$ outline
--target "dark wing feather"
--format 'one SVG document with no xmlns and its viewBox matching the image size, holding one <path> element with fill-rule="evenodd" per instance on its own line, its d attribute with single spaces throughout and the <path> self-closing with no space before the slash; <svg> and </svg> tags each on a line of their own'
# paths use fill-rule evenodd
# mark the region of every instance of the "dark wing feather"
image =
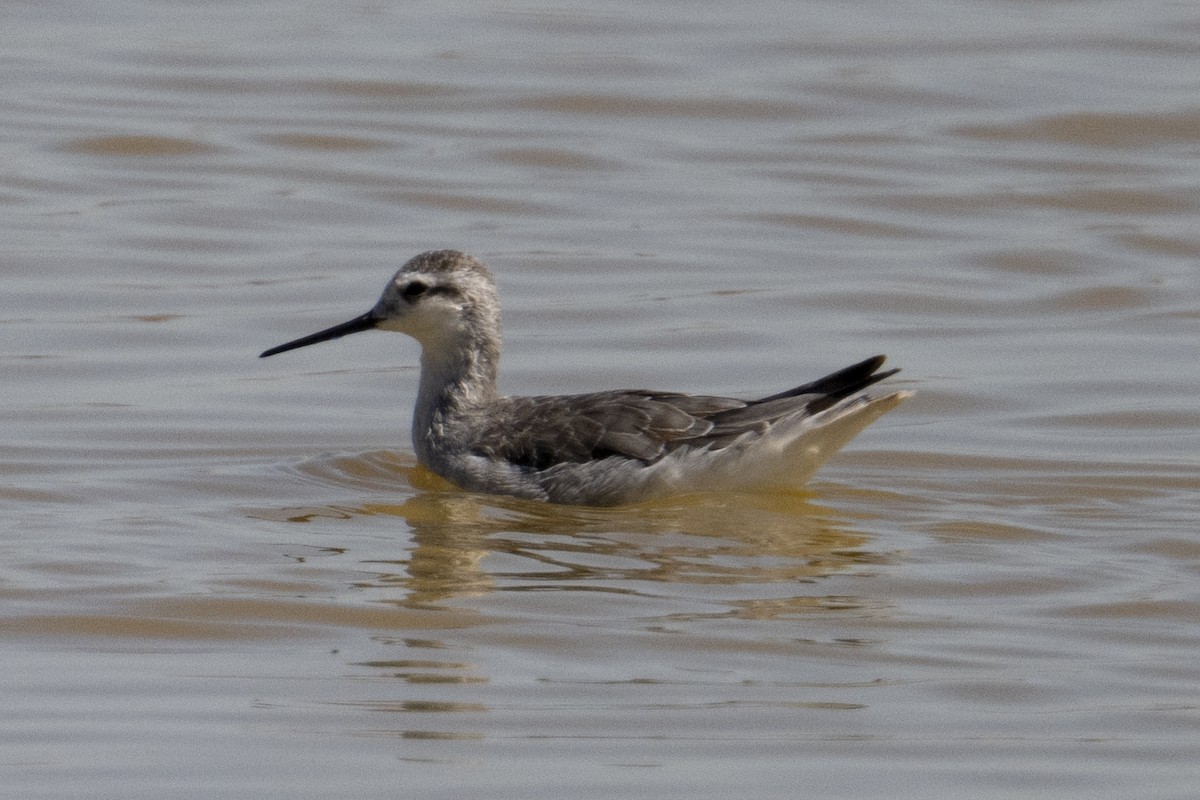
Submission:
<svg viewBox="0 0 1200 800">
<path fill-rule="evenodd" d="M 811 382 L 754 402 L 763 403 L 804 395 L 820 395 L 823 399 L 818 407 L 810 407 L 811 412 L 815 413 L 832 405 L 842 399 L 899 372 L 899 368 L 877 373 L 886 360 L 886 355 L 878 355 L 837 371 Z"/>
<path fill-rule="evenodd" d="M 583 462 L 617 455 L 650 463 L 683 444 L 720 449 L 750 431 L 763 431 L 780 418 L 803 410 L 813 414 L 897 371 L 875 373 L 885 360 L 880 355 L 783 393 L 750 402 L 731 398 L 636 390 L 576 395 L 505 398 L 494 407 L 485 428 L 475 433 L 473 451 L 486 457 L 497 458 L 535 469 L 544 469 L 561 462 Z"/>
</svg>

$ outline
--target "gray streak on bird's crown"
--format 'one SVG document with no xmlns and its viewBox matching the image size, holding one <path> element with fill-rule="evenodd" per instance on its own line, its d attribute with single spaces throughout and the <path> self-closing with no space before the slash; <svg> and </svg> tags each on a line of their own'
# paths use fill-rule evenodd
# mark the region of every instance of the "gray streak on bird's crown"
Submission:
<svg viewBox="0 0 1200 800">
<path fill-rule="evenodd" d="M 491 272 L 481 261 L 463 252 L 452 250 L 439 250 L 422 253 L 412 258 L 401 267 L 400 273 L 421 273 L 432 276 L 451 275 L 462 272 L 472 273 L 481 276 L 490 282 L 494 281 Z"/>
<path fill-rule="evenodd" d="M 481 261 L 467 254 L 453 250 L 427 251 L 411 259 L 400 268 L 393 280 L 394 291 L 407 302 L 420 302 L 423 298 L 438 295 L 448 295 L 462 301 L 464 310 L 468 310 L 495 325 L 499 323 L 499 299 L 492 273 Z"/>
</svg>

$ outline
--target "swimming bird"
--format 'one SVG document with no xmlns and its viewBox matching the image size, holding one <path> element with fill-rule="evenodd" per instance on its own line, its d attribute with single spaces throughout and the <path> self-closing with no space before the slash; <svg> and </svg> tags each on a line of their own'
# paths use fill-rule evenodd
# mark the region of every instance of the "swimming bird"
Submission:
<svg viewBox="0 0 1200 800">
<path fill-rule="evenodd" d="M 874 420 L 913 394 L 900 390 L 875 399 L 859 392 L 899 370 L 879 371 L 886 357 L 876 356 L 784 392 L 755 400 L 643 390 L 621 390 L 558 396 L 500 397 L 496 380 L 501 346 L 499 297 L 492 274 L 479 259 L 454 250 L 421 253 L 400 267 L 371 310 L 346 322 L 264 351 L 260 358 L 371 329 L 406 333 L 421 345 L 421 372 L 412 425 L 412 440 L 419 462 L 464 489 L 566 504 L 620 505 L 679 493 L 802 486 L 820 464 Z"/>
</svg>

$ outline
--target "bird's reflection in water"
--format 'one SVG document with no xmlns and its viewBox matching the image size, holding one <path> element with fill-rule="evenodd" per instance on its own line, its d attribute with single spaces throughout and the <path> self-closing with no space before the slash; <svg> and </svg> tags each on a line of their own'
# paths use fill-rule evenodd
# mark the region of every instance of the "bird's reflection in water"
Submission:
<svg viewBox="0 0 1200 800">
<path fill-rule="evenodd" d="M 681 497 L 673 500 L 615 509 L 580 509 L 451 491 L 426 491 L 397 504 L 364 503 L 361 514 L 398 516 L 411 529 L 413 546 L 407 558 L 393 562 L 403 570 L 378 574 L 378 581 L 406 589 L 404 603 L 423 606 L 494 591 L 604 591 L 654 595 L 664 591 L 663 583 L 722 585 L 807 582 L 881 560 L 867 548 L 867 538 L 833 509 L 813 502 L 811 495 L 796 493 Z M 796 611 L 795 604 L 776 601 L 734 605 L 751 616 Z M 847 600 L 815 597 L 793 599 L 827 608 Z"/>
<path fill-rule="evenodd" d="M 413 493 L 399 503 L 369 502 L 307 509 L 284 518 L 341 517 L 395 517 L 407 527 L 412 541 L 393 559 L 378 551 L 359 562 L 370 570 L 357 585 L 365 589 L 386 590 L 389 602 L 427 608 L 499 591 L 534 591 L 609 592 L 654 597 L 690 587 L 689 593 L 710 587 L 711 600 L 721 594 L 726 614 L 759 618 L 829 609 L 857 602 L 854 598 L 823 596 L 819 587 L 806 591 L 797 586 L 882 561 L 884 556 L 869 549 L 867 536 L 855 528 L 849 516 L 817 502 L 809 491 L 694 495 L 617 508 L 561 506 L 460 491 L 412 462 L 372 453 L 307 465 L 309 474 L 333 471 L 372 491 L 406 482 Z M 746 588 L 766 584 L 789 584 L 785 597 L 764 598 Z"/>
</svg>

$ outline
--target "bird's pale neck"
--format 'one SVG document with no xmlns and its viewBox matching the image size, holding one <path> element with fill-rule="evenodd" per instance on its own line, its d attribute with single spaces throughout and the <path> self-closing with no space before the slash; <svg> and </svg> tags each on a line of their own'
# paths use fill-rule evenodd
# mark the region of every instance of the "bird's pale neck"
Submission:
<svg viewBox="0 0 1200 800">
<path fill-rule="evenodd" d="M 498 331 L 473 330 L 461 336 L 443 337 L 422 342 L 421 371 L 420 385 L 413 421 L 414 442 L 440 436 L 448 423 L 460 413 L 483 405 L 496 398 L 500 345 Z"/>
</svg>

